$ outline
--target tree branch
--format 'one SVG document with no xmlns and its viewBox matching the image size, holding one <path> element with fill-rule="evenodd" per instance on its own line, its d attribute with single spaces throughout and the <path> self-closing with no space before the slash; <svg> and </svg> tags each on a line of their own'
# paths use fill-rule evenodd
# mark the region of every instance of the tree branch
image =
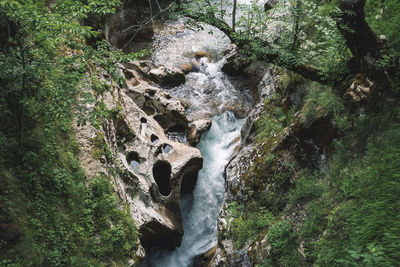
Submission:
<svg viewBox="0 0 400 267">
<path fill-rule="evenodd" d="M 211 11 L 204 13 L 198 12 L 194 12 L 190 10 L 185 9 L 181 4 L 180 0 L 176 0 L 177 6 L 176 12 L 177 11 L 184 16 L 195 20 L 201 22 L 208 24 L 215 27 L 224 33 L 229 38 L 232 43 L 236 44 L 239 49 L 248 49 L 252 50 L 252 43 L 254 40 L 247 39 L 245 40 L 236 38 L 238 33 L 231 28 L 226 22 L 217 18 Z M 323 76 L 321 71 L 312 66 L 307 64 L 301 65 L 287 65 L 283 66 L 277 63 L 280 57 L 280 54 L 273 52 L 266 52 L 259 56 L 258 55 L 258 59 L 279 65 L 297 73 L 307 79 L 325 84 L 328 82 L 322 78 Z M 268 47 L 269 43 L 265 41 L 257 40 L 261 42 L 264 47 Z"/>
</svg>

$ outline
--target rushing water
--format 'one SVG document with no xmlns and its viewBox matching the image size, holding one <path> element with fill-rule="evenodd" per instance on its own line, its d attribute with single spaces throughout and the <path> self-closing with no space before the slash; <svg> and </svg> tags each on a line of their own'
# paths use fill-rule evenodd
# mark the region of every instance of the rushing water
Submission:
<svg viewBox="0 0 400 267">
<path fill-rule="evenodd" d="M 237 138 L 240 134 L 240 130 L 242 125 L 242 120 L 237 120 L 233 113 L 229 111 L 214 117 L 211 129 L 202 136 L 201 141 L 198 146 L 202 153 L 204 158 L 203 167 L 199 173 L 197 184 L 193 194 L 188 194 L 182 197 L 181 202 L 181 208 L 183 217 L 184 229 L 184 234 L 181 246 L 172 252 L 160 249 L 153 250 L 147 266 L 190 266 L 194 257 L 216 245 L 217 241 L 217 220 L 219 211 L 222 203 L 224 192 L 224 169 L 231 157 L 234 149 Z"/>
<path fill-rule="evenodd" d="M 228 48 L 230 43 L 228 38 L 221 32 L 209 26 L 205 26 L 203 31 L 195 31 L 184 28 L 184 22 L 180 19 L 179 21 L 171 22 L 157 32 L 155 43 L 155 50 L 153 59 L 156 63 L 177 66 L 185 64 L 192 64 L 196 70 L 186 75 L 186 83 L 178 87 L 167 90 L 170 94 L 187 102 L 189 106 L 188 111 L 188 118 L 194 120 L 200 118 L 210 117 L 214 115 L 219 114 L 225 110 L 246 110 L 250 109 L 251 95 L 247 92 L 236 90 L 230 82 L 229 77 L 221 71 L 221 67 L 225 60 L 222 55 Z M 209 53 L 209 57 L 204 57 L 198 60 L 194 59 L 194 54 L 199 51 Z"/>
<path fill-rule="evenodd" d="M 159 30 L 155 43 L 155 52 L 152 59 L 157 63 L 179 66 L 180 64 L 189 63 L 196 64 L 197 69 L 186 76 L 187 80 L 185 84 L 167 91 L 173 95 L 187 102 L 189 106 L 188 115 L 189 119 L 206 118 L 212 118 L 212 125 L 209 131 L 204 133 L 198 146 L 203 156 L 203 167 L 199 172 L 197 184 L 192 194 L 187 194 L 181 198 L 181 211 L 183 219 L 184 234 L 181 246 L 172 252 L 157 247 L 151 251 L 146 261 L 143 265 L 160 267 L 169 266 L 173 267 L 190 266 L 195 256 L 205 252 L 217 244 L 217 218 L 222 204 L 225 186 L 224 176 L 224 170 L 232 156 L 233 152 L 239 142 L 240 131 L 245 119 L 238 119 L 231 110 L 250 107 L 252 100 L 250 95 L 244 91 L 239 91 L 230 83 L 230 79 L 221 71 L 221 67 L 224 62 L 223 53 L 229 46 L 229 42 L 223 34 L 211 28 L 207 28 L 202 31 L 195 31 L 185 28 L 181 21 L 168 23 L 165 27 Z M 205 51 L 210 53 L 210 57 L 197 60 L 192 55 L 198 51 Z M 209 34 L 209 30 L 213 30 L 214 34 Z"/>
</svg>

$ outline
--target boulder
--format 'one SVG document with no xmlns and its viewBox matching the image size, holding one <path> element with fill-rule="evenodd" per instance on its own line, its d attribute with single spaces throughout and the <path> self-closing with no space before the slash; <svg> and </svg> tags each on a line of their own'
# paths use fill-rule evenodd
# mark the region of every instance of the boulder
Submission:
<svg viewBox="0 0 400 267">
<path fill-rule="evenodd" d="M 191 63 L 185 63 L 187 64 L 183 64 L 178 67 L 186 74 L 189 73 L 193 70 L 193 67 Z"/>
<path fill-rule="evenodd" d="M 245 67 L 249 66 L 251 62 L 247 60 L 241 55 L 239 53 L 236 45 L 233 44 L 232 43 L 224 54 L 225 58 L 225 62 L 221 68 L 222 71 L 230 75 L 238 75 L 243 74 L 243 71 Z"/>
<path fill-rule="evenodd" d="M 193 62 L 183 64 L 178 67 L 186 74 L 192 72 L 198 72 L 200 67 L 198 62 L 196 61 L 191 61 Z"/>
<path fill-rule="evenodd" d="M 128 82 L 132 75 L 128 73 L 134 71 L 138 74 L 135 77 L 138 75 L 140 80 L 151 82 L 165 86 L 170 87 L 178 86 L 181 84 L 185 83 L 186 79 L 185 74 L 182 69 L 175 67 L 168 66 L 164 65 L 156 65 L 152 62 L 147 60 L 143 60 L 139 61 L 131 61 L 123 65 L 125 77 L 128 79 Z"/>
<path fill-rule="evenodd" d="M 150 73 L 150 78 L 157 83 L 168 86 L 177 86 L 186 82 L 186 80 L 184 72 L 180 69 L 175 67 L 163 66 L 159 66 L 158 68 L 152 69 L 150 70 L 149 75 Z"/>
<path fill-rule="evenodd" d="M 188 130 L 187 138 L 189 143 L 193 146 L 197 145 L 200 141 L 201 135 L 206 131 L 210 129 L 211 125 L 211 120 L 209 119 L 199 119 L 201 120 L 197 120 L 191 123 Z"/>
</svg>

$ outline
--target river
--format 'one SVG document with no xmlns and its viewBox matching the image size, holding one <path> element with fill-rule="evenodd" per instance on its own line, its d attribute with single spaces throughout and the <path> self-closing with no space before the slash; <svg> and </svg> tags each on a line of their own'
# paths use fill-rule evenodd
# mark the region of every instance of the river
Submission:
<svg viewBox="0 0 400 267">
<path fill-rule="evenodd" d="M 225 189 L 224 170 L 240 141 L 240 131 L 244 122 L 244 118 L 237 118 L 231 108 L 250 109 L 252 104 L 251 94 L 246 90 L 239 90 L 233 86 L 229 77 L 220 70 L 225 60 L 222 53 L 229 47 L 229 40 L 219 31 L 210 27 L 206 27 L 200 31 L 191 30 L 186 28 L 182 20 L 169 22 L 158 29 L 154 46 L 153 60 L 157 63 L 179 66 L 181 64 L 190 63 L 195 64 L 197 70 L 188 74 L 186 83 L 176 88 L 167 89 L 172 95 L 188 103 L 188 117 L 192 120 L 203 118 L 211 118 L 212 124 L 210 130 L 203 134 L 197 147 L 203 155 L 203 168 L 199 171 L 197 184 L 193 192 L 181 197 L 181 210 L 184 228 L 184 236 L 180 247 L 173 251 L 156 248 L 152 249 L 142 266 L 168 266 L 172 267 L 181 266 L 191 266 L 194 257 L 207 251 L 217 244 L 217 219 L 222 203 Z M 193 54 L 199 51 L 206 51 L 210 56 L 195 60 Z"/>
</svg>

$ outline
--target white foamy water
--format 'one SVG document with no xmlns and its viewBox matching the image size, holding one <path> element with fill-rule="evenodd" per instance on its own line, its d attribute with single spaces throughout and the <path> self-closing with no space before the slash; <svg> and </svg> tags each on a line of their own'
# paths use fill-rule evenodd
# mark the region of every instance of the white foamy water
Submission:
<svg viewBox="0 0 400 267">
<path fill-rule="evenodd" d="M 226 112 L 213 118 L 212 128 L 202 136 L 201 141 L 198 146 L 202 153 L 204 158 L 203 167 L 199 172 L 198 181 L 193 194 L 187 194 L 181 200 L 181 207 L 185 233 L 180 247 L 173 251 L 158 249 L 153 250 L 147 262 L 146 266 L 167 266 L 171 267 L 182 266 L 190 266 L 194 257 L 210 249 L 217 244 L 217 222 L 218 214 L 222 204 L 224 192 L 224 169 L 232 155 L 237 142 L 235 142 L 240 134 L 240 130 L 244 120 L 237 120 L 232 112 Z"/>
</svg>

